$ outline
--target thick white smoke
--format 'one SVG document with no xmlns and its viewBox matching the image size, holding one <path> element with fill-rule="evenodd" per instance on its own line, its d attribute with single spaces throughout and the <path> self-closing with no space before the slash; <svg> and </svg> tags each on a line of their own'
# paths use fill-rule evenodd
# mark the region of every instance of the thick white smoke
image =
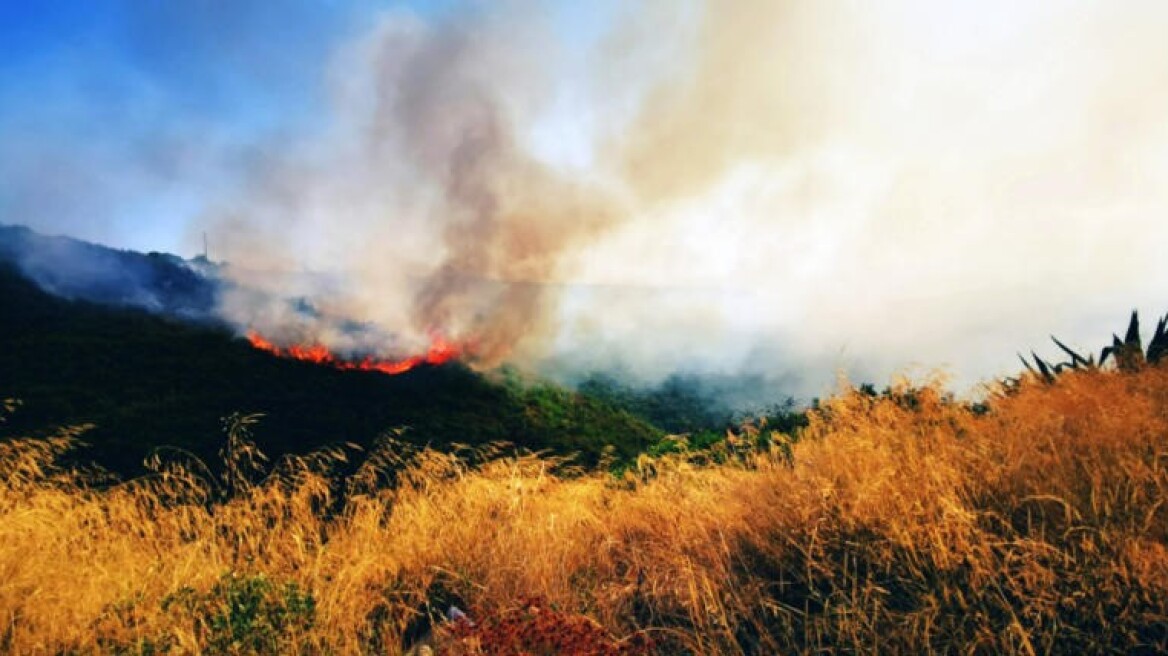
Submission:
<svg viewBox="0 0 1168 656">
<path fill-rule="evenodd" d="M 877 3 L 740 1 L 729 3 L 642 2 L 609 9 L 608 30 L 596 41 L 574 42 L 559 10 L 537 3 L 495 3 L 435 24 L 392 12 L 334 57 L 328 79 L 335 103 L 320 132 L 274 150 L 257 164 L 248 195 L 223 204 L 214 233 L 230 235 L 229 259 L 242 279 L 284 297 L 302 295 L 325 314 L 368 323 L 406 348 L 423 342 L 429 330 L 476 341 L 484 364 L 506 361 L 559 374 L 612 366 L 648 379 L 679 369 L 713 372 L 769 371 L 804 396 L 823 392 L 840 368 L 878 382 L 911 365 L 950 367 L 962 385 L 1015 370 L 1012 351 L 1044 346 L 1048 331 L 1080 346 L 1094 346 L 1120 325 L 1131 306 L 1158 313 L 1168 301 L 1168 267 L 1159 253 L 1168 236 L 1168 70 L 1168 8 L 1151 2 L 969 3 L 910 0 Z M 280 307 L 233 297 L 226 308 L 238 322 L 275 333 L 289 322 Z M 337 282 L 324 289 L 304 270 L 326 272 Z"/>
</svg>

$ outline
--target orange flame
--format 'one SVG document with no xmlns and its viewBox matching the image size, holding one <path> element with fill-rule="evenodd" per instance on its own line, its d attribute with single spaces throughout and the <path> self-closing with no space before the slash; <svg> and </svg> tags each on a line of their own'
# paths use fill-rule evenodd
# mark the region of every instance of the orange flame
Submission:
<svg viewBox="0 0 1168 656">
<path fill-rule="evenodd" d="M 422 364 L 438 365 L 457 358 L 462 354 L 462 350 L 455 344 L 439 336 L 434 336 L 426 353 L 399 360 L 387 360 L 374 358 L 370 356 L 360 360 L 348 360 L 334 354 L 323 344 L 297 345 L 285 347 L 278 346 L 254 331 L 249 331 L 246 337 L 253 347 L 280 357 L 290 358 L 330 366 L 344 370 L 375 371 L 391 375 L 404 373 Z"/>
</svg>

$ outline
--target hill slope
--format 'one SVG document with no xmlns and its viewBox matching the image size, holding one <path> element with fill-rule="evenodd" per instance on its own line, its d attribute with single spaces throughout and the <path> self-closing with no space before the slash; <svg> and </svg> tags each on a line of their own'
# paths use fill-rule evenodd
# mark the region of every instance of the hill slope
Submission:
<svg viewBox="0 0 1168 656">
<path fill-rule="evenodd" d="M 843 393 L 813 410 L 799 440 L 752 441 L 746 431 L 727 444 L 734 456 L 716 464 L 682 455 L 642 459 L 620 478 L 599 470 L 561 478 L 547 459 L 508 456 L 474 464 L 427 450 L 406 462 L 371 457 L 343 487 L 309 462 L 293 463 L 281 476 L 238 480 L 230 495 L 208 503 L 219 487 L 196 470 L 98 488 L 53 467 L 53 454 L 68 448 L 67 439 L 0 441 L 0 615 L 0 651 L 16 653 L 407 653 L 431 627 L 436 654 L 746 655 L 847 653 L 912 654 L 1168 654 L 1168 367 L 1160 366 L 1068 371 L 1048 383 L 1030 375 L 980 409 L 950 400 L 942 388 L 896 388 L 891 394 Z M 445 622 L 451 604 L 465 611 L 474 623 Z"/>
<path fill-rule="evenodd" d="M 134 472 L 150 449 L 163 445 L 180 447 L 212 462 L 222 440 L 221 418 L 235 412 L 265 412 L 255 438 L 268 455 L 307 451 L 328 443 L 347 441 L 365 443 L 389 429 L 407 426 L 406 439 L 438 445 L 506 440 L 528 447 L 582 453 L 587 460 L 598 457 L 607 440 L 614 440 L 618 454 L 632 455 L 656 439 L 661 431 L 609 404 L 557 388 L 508 385 L 492 381 L 462 366 L 425 367 L 397 376 L 334 369 L 275 357 L 258 351 L 223 328 L 188 323 L 139 309 L 68 300 L 46 293 L 13 266 L 0 262 L 0 398 L 19 398 L 24 405 L 2 428 L 6 434 L 20 434 L 66 423 L 95 423 L 85 440 L 93 445 L 84 455 L 122 472 Z"/>
</svg>

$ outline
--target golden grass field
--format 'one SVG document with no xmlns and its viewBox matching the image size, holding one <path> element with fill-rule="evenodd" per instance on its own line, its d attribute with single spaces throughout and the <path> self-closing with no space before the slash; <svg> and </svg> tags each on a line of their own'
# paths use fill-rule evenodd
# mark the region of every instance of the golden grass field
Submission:
<svg viewBox="0 0 1168 656">
<path fill-rule="evenodd" d="M 643 462 L 624 476 L 567 469 L 554 460 L 501 455 L 475 463 L 432 452 L 402 453 L 391 442 L 372 452 L 345 486 L 330 484 L 328 454 L 282 463 L 277 474 L 253 481 L 246 433 L 237 427 L 230 436 L 227 484 L 214 484 L 196 468 L 162 463 L 154 476 L 112 485 L 52 464 L 76 437 L 70 429 L 53 439 L 0 443 L 0 651 L 16 654 L 203 653 L 403 654 L 427 608 L 457 603 L 475 622 L 439 626 L 430 638 L 437 653 L 756 654 L 817 653 L 1157 653 L 1168 649 L 1168 366 L 1133 371 L 1072 371 L 1050 384 L 1030 380 L 990 401 L 987 413 L 947 400 L 936 385 L 879 398 L 847 390 L 822 405 L 796 443 L 776 434 L 766 448 L 750 448 L 758 436 L 749 428 L 725 444 L 722 465 L 683 456 Z"/>
</svg>

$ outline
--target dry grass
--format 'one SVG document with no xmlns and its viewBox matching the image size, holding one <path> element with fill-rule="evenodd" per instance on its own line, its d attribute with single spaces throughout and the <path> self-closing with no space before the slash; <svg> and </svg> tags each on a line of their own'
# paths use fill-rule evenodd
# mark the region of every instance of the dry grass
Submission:
<svg viewBox="0 0 1168 656">
<path fill-rule="evenodd" d="M 935 387 L 882 399 L 848 392 L 825 404 L 797 443 L 747 454 L 734 464 L 700 466 L 679 457 L 650 463 L 621 480 L 604 473 L 551 474 L 554 463 L 534 457 L 499 457 L 475 466 L 438 453 L 403 454 L 391 444 L 373 454 L 343 490 L 330 483 L 328 455 L 284 463 L 280 474 L 256 483 L 237 469 L 230 498 L 215 499 L 225 489 L 180 466 L 162 467 L 154 477 L 104 487 L 51 465 L 74 437 L 0 443 L 0 650 L 11 653 L 154 653 L 161 652 L 400 653 L 426 607 L 458 602 L 480 623 L 437 632 L 437 647 L 455 653 L 521 653 L 497 634 L 505 629 L 522 637 L 527 617 L 546 635 L 526 653 L 642 653 L 649 641 L 659 653 L 1075 653 L 1168 651 L 1168 367 L 1150 367 L 1134 373 L 1070 372 L 1051 385 L 1026 383 L 982 414 L 943 399 Z M 547 632 L 579 633 L 577 650 Z M 235 435 L 236 461 L 247 441 Z"/>
</svg>

